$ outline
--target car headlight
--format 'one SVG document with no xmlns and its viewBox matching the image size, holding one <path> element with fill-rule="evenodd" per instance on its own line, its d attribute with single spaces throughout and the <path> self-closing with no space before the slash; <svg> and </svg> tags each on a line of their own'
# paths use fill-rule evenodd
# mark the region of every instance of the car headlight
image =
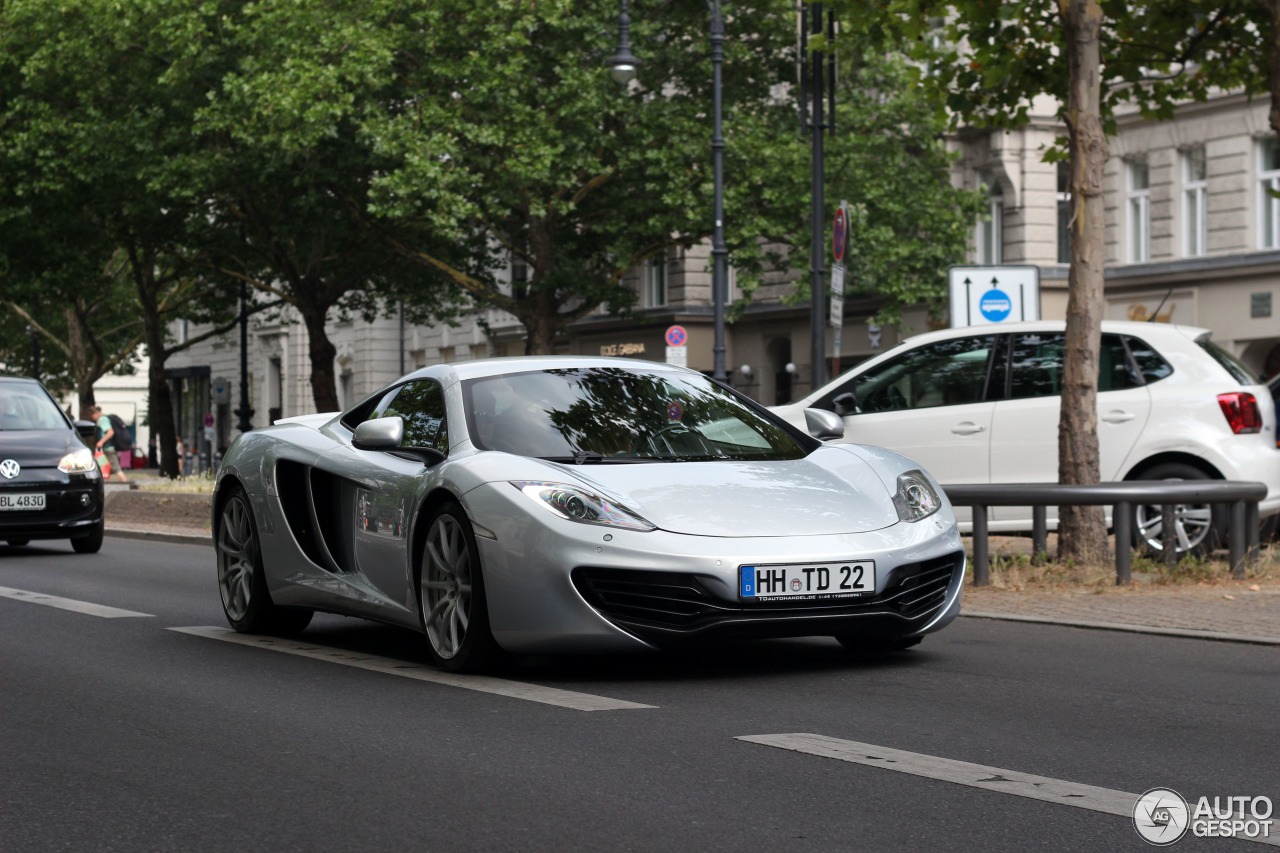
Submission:
<svg viewBox="0 0 1280 853">
<path fill-rule="evenodd" d="M 81 448 L 65 455 L 58 464 L 58 470 L 65 473 L 93 473 L 99 470 L 92 452 L 86 448 Z"/>
<path fill-rule="evenodd" d="M 893 500 L 901 521 L 914 522 L 927 517 L 940 510 L 941 500 L 936 491 L 924 473 L 917 469 L 900 474 L 897 481 L 897 490 Z"/>
<path fill-rule="evenodd" d="M 583 523 L 641 531 L 655 530 L 655 526 L 617 504 L 572 485 L 539 481 L 510 481 L 514 486 L 531 499 L 562 518 Z"/>
</svg>

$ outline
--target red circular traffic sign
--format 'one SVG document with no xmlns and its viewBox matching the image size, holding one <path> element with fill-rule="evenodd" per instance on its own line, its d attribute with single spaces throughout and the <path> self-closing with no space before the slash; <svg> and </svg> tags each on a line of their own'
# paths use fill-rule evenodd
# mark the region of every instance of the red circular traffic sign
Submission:
<svg viewBox="0 0 1280 853">
<path fill-rule="evenodd" d="M 847 242 L 847 223 L 845 211 L 843 206 L 838 208 L 835 213 L 833 231 L 833 250 L 835 261 L 842 262 Z"/>
<path fill-rule="evenodd" d="M 684 346 L 687 341 L 687 333 L 683 326 L 673 325 L 666 330 L 665 339 L 668 346 L 677 347 Z"/>
</svg>

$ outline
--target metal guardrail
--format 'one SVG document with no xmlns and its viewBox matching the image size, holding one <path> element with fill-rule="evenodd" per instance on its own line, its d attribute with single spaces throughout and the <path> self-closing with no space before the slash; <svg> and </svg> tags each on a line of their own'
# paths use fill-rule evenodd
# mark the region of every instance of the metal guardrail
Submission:
<svg viewBox="0 0 1280 853">
<path fill-rule="evenodd" d="M 1268 494 L 1266 485 L 1259 482 L 1229 481 L 1125 481 L 1085 485 L 1033 484 L 948 485 L 943 487 L 952 504 L 973 508 L 973 557 L 975 586 L 989 585 L 989 553 L 987 508 L 993 506 L 1029 506 L 1033 508 L 1033 552 L 1038 554 L 1046 551 L 1047 530 L 1046 511 L 1047 506 L 1080 505 L 1111 506 L 1116 545 L 1117 585 L 1128 585 L 1131 573 L 1132 513 L 1134 505 L 1157 505 L 1162 507 L 1161 541 L 1164 560 L 1169 566 L 1176 563 L 1175 506 L 1185 504 L 1230 504 L 1228 527 L 1229 562 L 1235 578 L 1244 579 L 1247 563 L 1257 558 L 1259 530 L 1258 503 Z"/>
</svg>

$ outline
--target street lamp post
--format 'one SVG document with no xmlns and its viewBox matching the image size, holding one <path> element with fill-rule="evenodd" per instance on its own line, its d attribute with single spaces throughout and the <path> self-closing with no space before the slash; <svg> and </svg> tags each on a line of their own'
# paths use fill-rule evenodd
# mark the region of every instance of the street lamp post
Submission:
<svg viewBox="0 0 1280 853">
<path fill-rule="evenodd" d="M 712 142 L 714 189 L 714 224 L 712 246 L 712 298 L 714 317 L 713 378 L 721 382 L 728 382 L 725 361 L 725 320 L 727 296 L 727 249 L 724 238 L 723 157 L 725 147 L 722 126 L 722 73 L 725 27 L 718 0 L 708 0 L 710 15 L 710 39 L 713 70 L 713 127 Z M 631 52 L 629 41 L 630 18 L 627 13 L 627 0 L 621 0 L 621 11 L 619 17 L 619 42 L 614 54 L 607 62 L 615 79 L 624 84 L 634 78 L 639 61 Z"/>
<path fill-rule="evenodd" d="M 237 428 L 242 434 L 252 429 L 250 418 L 255 414 L 249 403 L 247 353 L 247 324 L 248 320 L 247 297 L 247 286 L 243 279 L 240 283 L 239 303 L 240 311 L 239 317 L 240 333 L 240 375 L 239 390 L 240 404 L 236 411 L 239 420 Z"/>
</svg>

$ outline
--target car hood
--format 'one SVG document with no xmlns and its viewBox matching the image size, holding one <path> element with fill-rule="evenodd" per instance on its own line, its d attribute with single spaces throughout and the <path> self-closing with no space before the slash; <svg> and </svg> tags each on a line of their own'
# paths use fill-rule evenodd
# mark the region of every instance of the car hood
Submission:
<svg viewBox="0 0 1280 853">
<path fill-rule="evenodd" d="M 888 527 L 899 520 L 889 490 L 869 465 L 852 453 L 838 447 L 823 447 L 801 460 L 754 462 L 691 462 L 648 464 L 561 465 L 578 481 L 609 496 L 663 530 L 684 534 L 725 537 L 819 535 L 863 532 Z"/>
<path fill-rule="evenodd" d="M 20 430 L 18 431 L 0 431 L 0 460 L 13 459 L 25 468 L 52 468 L 57 466 L 59 462 L 67 453 L 85 446 L 72 430 Z"/>
</svg>

